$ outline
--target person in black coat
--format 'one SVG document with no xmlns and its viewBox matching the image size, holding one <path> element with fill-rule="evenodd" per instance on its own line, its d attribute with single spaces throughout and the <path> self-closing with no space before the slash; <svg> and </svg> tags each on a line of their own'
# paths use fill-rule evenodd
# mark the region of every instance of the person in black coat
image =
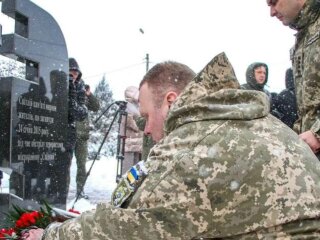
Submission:
<svg viewBox="0 0 320 240">
<path fill-rule="evenodd" d="M 293 128 L 294 123 L 297 119 L 298 118 L 297 111 L 297 107 L 294 82 L 293 73 L 292 68 L 286 69 L 285 80 L 286 89 L 283 90 L 278 94 L 274 100 L 273 104 L 274 108 L 271 113 L 276 117 L 282 121 L 284 123 L 291 128 Z"/>
</svg>

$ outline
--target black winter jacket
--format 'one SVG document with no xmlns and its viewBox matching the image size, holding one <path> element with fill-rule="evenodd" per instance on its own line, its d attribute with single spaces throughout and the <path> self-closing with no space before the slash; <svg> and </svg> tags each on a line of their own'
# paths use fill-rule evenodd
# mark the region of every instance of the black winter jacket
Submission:
<svg viewBox="0 0 320 240">
<path fill-rule="evenodd" d="M 293 128 L 293 125 L 295 121 L 296 121 L 298 117 L 297 112 L 297 107 L 295 91 L 293 73 L 292 74 L 292 69 L 288 69 L 287 68 L 285 81 L 286 85 L 286 89 L 282 90 L 276 97 L 273 104 L 275 109 L 272 113 L 272 114 L 278 118 L 284 123 L 291 128 Z"/>
<path fill-rule="evenodd" d="M 88 110 L 85 104 L 85 86 L 83 81 L 77 81 L 74 83 L 71 81 L 69 81 L 69 94 L 68 105 L 69 109 L 68 114 L 68 127 L 67 142 L 67 146 L 66 146 L 68 150 L 72 150 L 74 148 L 76 140 L 76 124 L 75 126 L 76 121 L 83 121 L 88 115 Z"/>
</svg>

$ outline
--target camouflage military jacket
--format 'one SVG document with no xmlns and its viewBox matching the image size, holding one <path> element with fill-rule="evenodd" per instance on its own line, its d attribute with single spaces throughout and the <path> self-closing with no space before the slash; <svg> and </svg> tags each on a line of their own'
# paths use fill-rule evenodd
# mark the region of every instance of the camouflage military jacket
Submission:
<svg viewBox="0 0 320 240">
<path fill-rule="evenodd" d="M 317 159 L 306 144 L 289 128 L 269 114 L 269 106 L 267 97 L 264 93 L 256 91 L 240 90 L 232 68 L 225 55 L 221 53 L 211 61 L 186 88 L 171 108 L 165 124 L 166 136 L 151 151 L 145 166 L 148 170 L 148 174 L 139 188 L 135 189 L 130 197 L 118 207 L 105 204 L 98 205 L 97 210 L 85 213 L 79 217 L 49 228 L 45 239 L 200 239 L 273 239 L 277 238 L 288 239 L 293 236 L 299 239 L 315 236 L 320 224 L 314 219 L 320 216 L 320 166 Z"/>
<path fill-rule="evenodd" d="M 295 124 L 294 129 L 299 133 L 311 130 L 316 133 L 320 138 L 320 57 L 320 2 L 316 0 L 307 0 L 299 16 L 291 26 L 298 31 L 296 38 L 296 42 L 292 59 L 295 82 L 296 89 L 298 113 L 299 117 Z"/>
</svg>

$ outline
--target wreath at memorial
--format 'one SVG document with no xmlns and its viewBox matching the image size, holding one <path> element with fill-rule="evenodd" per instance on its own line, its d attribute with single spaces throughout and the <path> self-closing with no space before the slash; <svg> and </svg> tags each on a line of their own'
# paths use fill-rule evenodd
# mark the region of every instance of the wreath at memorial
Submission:
<svg viewBox="0 0 320 240">
<path fill-rule="evenodd" d="M 0 239 L 21 239 L 23 233 L 31 229 L 41 228 L 44 229 L 52 222 L 62 222 L 76 216 L 81 212 L 71 209 L 67 211 L 60 210 L 58 211 L 45 202 L 44 202 L 43 206 L 38 211 L 34 210 L 30 210 L 24 209 L 16 205 L 13 205 L 11 210 L 6 214 L 6 227 L 1 229 L 0 230 Z M 69 214 L 62 214 L 67 213 Z"/>
</svg>

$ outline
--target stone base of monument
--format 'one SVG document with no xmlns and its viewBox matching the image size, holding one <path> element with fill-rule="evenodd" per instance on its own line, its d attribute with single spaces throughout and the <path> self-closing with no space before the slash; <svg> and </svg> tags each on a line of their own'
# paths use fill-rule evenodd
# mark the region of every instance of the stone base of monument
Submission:
<svg viewBox="0 0 320 240">
<path fill-rule="evenodd" d="M 33 201 L 29 200 L 25 200 L 13 194 L 7 193 L 0 193 L 0 226 L 5 226 L 6 215 L 4 214 L 8 213 L 8 209 L 12 209 L 12 205 L 16 205 L 22 208 L 32 210 L 38 210 L 40 209 L 40 205 Z"/>
</svg>

